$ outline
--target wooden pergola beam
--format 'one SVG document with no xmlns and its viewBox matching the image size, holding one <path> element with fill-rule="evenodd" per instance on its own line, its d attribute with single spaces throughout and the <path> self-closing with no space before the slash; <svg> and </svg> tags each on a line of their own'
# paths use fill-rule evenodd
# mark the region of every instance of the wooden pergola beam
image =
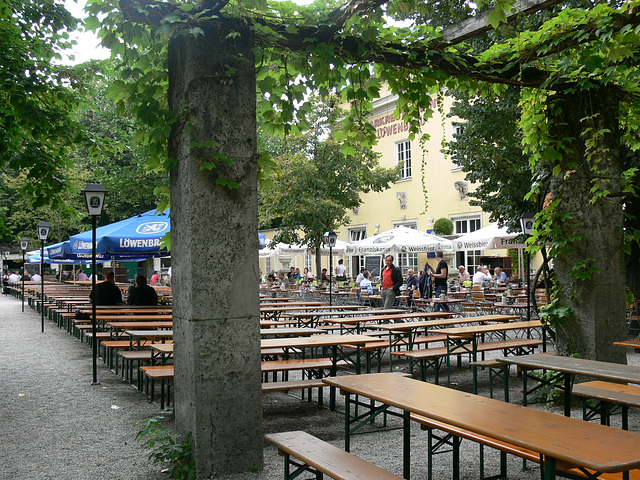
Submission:
<svg viewBox="0 0 640 480">
<path fill-rule="evenodd" d="M 445 29 L 443 35 L 444 40 L 450 44 L 456 44 L 490 30 L 494 28 L 488 22 L 489 10 L 474 16 Z M 511 22 L 522 16 L 525 16 L 538 11 L 546 9 L 560 2 L 562 0 L 548 0 L 544 1 L 536 0 L 516 0 L 513 13 L 507 15 L 507 22 Z"/>
</svg>

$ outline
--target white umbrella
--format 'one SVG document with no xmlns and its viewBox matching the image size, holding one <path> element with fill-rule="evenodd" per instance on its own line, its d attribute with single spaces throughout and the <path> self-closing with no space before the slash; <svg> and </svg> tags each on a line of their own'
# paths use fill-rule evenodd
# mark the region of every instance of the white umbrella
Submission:
<svg viewBox="0 0 640 480">
<path fill-rule="evenodd" d="M 489 249 L 500 249 L 517 248 L 522 249 L 527 246 L 521 242 L 521 233 L 516 232 L 512 233 L 507 233 L 507 227 L 499 227 L 497 223 L 488 226 L 467 234 L 461 236 L 454 240 L 454 246 L 456 251 L 482 250 Z"/>
<path fill-rule="evenodd" d="M 345 255 L 348 249 L 351 245 L 350 243 L 336 239 L 336 244 L 331 250 L 332 255 Z M 320 255 L 329 255 L 330 251 L 329 247 L 323 243 L 320 248 Z M 312 255 L 315 254 L 315 249 L 310 249 L 308 254 Z"/>
<path fill-rule="evenodd" d="M 307 253 L 307 247 L 302 245 L 292 244 L 278 243 L 275 248 L 277 255 L 287 256 L 291 256 L 306 255 Z"/>
<path fill-rule="evenodd" d="M 425 253 L 434 252 L 439 250 L 451 252 L 453 249 L 452 242 L 448 239 L 414 229 L 408 228 L 404 226 L 400 226 L 393 229 L 359 241 L 353 242 L 347 249 L 347 255 L 356 255 L 398 253 Z"/>
</svg>

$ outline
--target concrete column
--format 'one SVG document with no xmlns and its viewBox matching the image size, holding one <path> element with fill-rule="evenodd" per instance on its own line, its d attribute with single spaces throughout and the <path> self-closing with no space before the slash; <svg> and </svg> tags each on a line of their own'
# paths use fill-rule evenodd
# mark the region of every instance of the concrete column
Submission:
<svg viewBox="0 0 640 480">
<path fill-rule="evenodd" d="M 205 34 L 197 38 L 187 35 L 174 37 L 170 44 L 169 61 L 170 106 L 180 120 L 171 130 L 170 155 L 178 163 L 171 175 L 172 278 L 174 301 L 175 376 L 176 418 L 180 429 L 192 432 L 192 445 L 197 467 L 197 479 L 203 479 L 262 467 L 263 453 L 258 281 L 256 94 L 252 35 L 242 24 L 226 20 L 219 24 L 203 26 Z M 223 187 L 224 181 L 236 182 L 240 188 Z M 211 169 L 201 167 L 210 160 L 216 165 Z M 219 153 L 226 155 L 231 164 L 217 158 Z"/>
</svg>

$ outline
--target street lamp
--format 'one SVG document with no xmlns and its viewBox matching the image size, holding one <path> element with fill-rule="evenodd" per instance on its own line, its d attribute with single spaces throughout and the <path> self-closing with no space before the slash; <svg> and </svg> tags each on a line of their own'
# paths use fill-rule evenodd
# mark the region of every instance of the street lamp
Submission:
<svg viewBox="0 0 640 480">
<path fill-rule="evenodd" d="M 333 275 L 332 258 L 332 249 L 336 244 L 337 238 L 337 234 L 333 231 L 324 233 L 324 242 L 329 248 L 329 293 L 330 307 L 332 304 L 332 279 Z"/>
<path fill-rule="evenodd" d="M 44 245 L 50 231 L 51 225 L 47 222 L 38 222 L 37 231 L 38 237 L 41 241 L 41 267 L 40 271 L 41 281 L 41 317 L 42 333 L 44 333 Z M 24 278 L 24 272 L 23 270 L 23 280 Z"/>
<path fill-rule="evenodd" d="M 107 191 L 101 184 L 91 183 L 81 192 L 84 196 L 88 213 L 92 218 L 92 332 L 93 364 L 93 385 L 99 385 L 97 378 L 97 336 L 96 332 L 97 328 L 96 323 L 96 279 L 97 275 L 96 270 L 96 228 L 97 218 L 103 213 L 104 201 Z"/>
<path fill-rule="evenodd" d="M 520 219 L 522 231 L 525 236 L 529 236 L 533 231 L 534 228 L 535 214 L 534 212 L 526 212 L 521 215 Z M 530 305 L 531 300 L 530 291 L 530 254 L 527 250 L 526 255 L 526 270 L 527 292 L 527 319 L 529 322 L 531 318 Z"/>
<path fill-rule="evenodd" d="M 10 253 L 9 249 L 4 251 L 2 251 L 2 261 L 3 259 L 2 268 L 2 273 L 4 273 L 4 265 L 5 261 L 8 261 Z M 4 295 L 7 291 L 8 293 L 7 285 L 4 285 L 3 293 Z M 8 263 L 7 266 L 7 278 L 10 273 L 8 267 Z"/>
<path fill-rule="evenodd" d="M 25 258 L 26 252 L 28 245 L 28 238 L 26 237 L 22 237 L 20 241 L 20 247 L 22 251 L 23 255 L 23 265 L 22 286 L 22 312 L 24 312 L 24 302 L 25 298 L 24 291 L 24 282 Z"/>
</svg>

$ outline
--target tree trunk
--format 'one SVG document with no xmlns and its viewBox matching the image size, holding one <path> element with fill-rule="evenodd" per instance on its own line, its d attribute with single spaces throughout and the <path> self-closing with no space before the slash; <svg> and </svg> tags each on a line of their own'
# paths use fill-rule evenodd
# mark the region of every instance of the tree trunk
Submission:
<svg viewBox="0 0 640 480">
<path fill-rule="evenodd" d="M 551 188 L 553 199 L 563 199 L 555 214 L 567 213 L 570 217 L 555 220 L 553 227 L 560 232 L 556 239 L 563 237 L 570 242 L 554 260 L 555 278 L 561 289 L 559 295 L 560 305 L 570 307 L 574 313 L 570 318 L 562 320 L 558 333 L 558 349 L 561 354 L 577 353 L 583 358 L 622 363 L 626 363 L 625 350 L 613 345 L 614 341 L 624 339 L 626 334 L 625 311 L 625 280 L 623 257 L 623 215 L 621 196 L 611 196 L 599 199 L 592 204 L 593 194 L 589 192 L 595 182 L 599 182 L 601 189 L 616 194 L 621 190 L 621 159 L 618 141 L 618 99 L 604 88 L 595 88 L 589 91 L 571 93 L 561 92 L 551 98 L 550 136 L 566 148 L 558 151 L 563 155 L 561 162 L 562 174 L 553 177 Z M 595 134 L 607 129 L 608 133 L 597 135 L 595 148 L 597 153 L 589 159 L 585 140 L 593 139 Z M 592 273 L 583 280 L 570 273 L 580 263 L 584 263 L 584 271 L 591 269 Z"/>
<path fill-rule="evenodd" d="M 258 283 L 258 225 L 256 113 L 256 91 L 252 34 L 242 22 L 224 21 L 202 25 L 204 36 L 174 35 L 169 46 L 169 93 L 171 110 L 181 119 L 173 126 L 169 143 L 170 155 L 178 164 L 171 174 L 172 264 L 175 359 L 175 409 L 179 430 L 192 432 L 192 455 L 195 460 L 198 480 L 263 467 L 263 452 Z M 212 153 L 222 153 L 232 160 L 231 166 L 212 157 Z M 236 181 L 240 188 L 232 189 L 221 185 L 218 179 Z M 205 161 L 217 163 L 212 170 L 200 168 Z M 213 148 L 204 147 L 204 142 L 216 141 Z"/>
</svg>

